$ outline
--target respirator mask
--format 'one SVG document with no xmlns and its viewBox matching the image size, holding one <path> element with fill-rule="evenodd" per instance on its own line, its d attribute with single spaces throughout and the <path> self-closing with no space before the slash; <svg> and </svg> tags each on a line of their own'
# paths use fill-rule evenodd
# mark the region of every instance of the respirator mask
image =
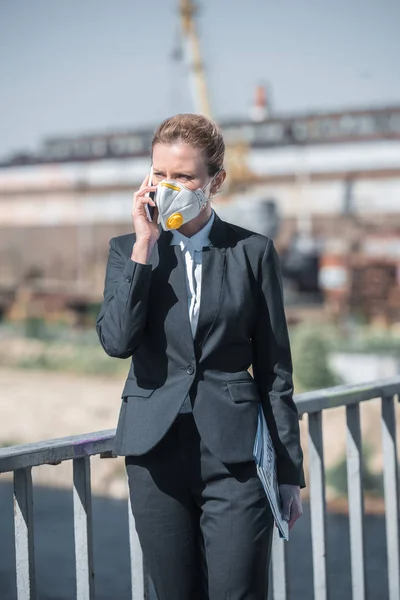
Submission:
<svg viewBox="0 0 400 600">
<path fill-rule="evenodd" d="M 163 230 L 167 231 L 180 228 L 184 224 L 192 220 L 198 216 L 209 200 L 209 190 L 213 181 L 220 171 L 220 169 L 204 187 L 195 190 L 189 189 L 181 183 L 171 180 L 163 180 L 157 186 L 154 200 L 158 209 L 158 224 L 160 224 Z"/>
</svg>

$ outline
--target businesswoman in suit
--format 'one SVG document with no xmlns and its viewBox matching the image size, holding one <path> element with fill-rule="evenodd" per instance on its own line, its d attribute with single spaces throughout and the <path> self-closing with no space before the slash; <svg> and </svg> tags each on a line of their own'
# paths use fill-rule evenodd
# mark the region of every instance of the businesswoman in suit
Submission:
<svg viewBox="0 0 400 600">
<path fill-rule="evenodd" d="M 299 488 L 304 485 L 297 409 L 293 401 L 292 367 L 277 256 L 271 239 L 220 220 L 209 201 L 225 181 L 223 136 L 217 126 L 205 116 L 186 114 L 167 119 L 156 130 L 152 145 L 153 182 L 146 179 L 133 198 L 132 216 L 135 233 L 111 239 L 106 275 L 104 300 L 96 323 L 101 344 L 109 356 L 132 359 L 124 390 L 115 443 L 115 453 L 125 456 L 133 512 L 140 542 L 159 600 L 266 600 L 273 519 L 253 460 L 253 446 L 256 433 L 258 403 L 262 405 L 277 455 L 278 475 L 284 513 L 291 527 L 302 512 Z M 146 215 L 145 206 L 156 207 L 149 195 L 162 182 L 172 189 L 201 190 L 207 199 L 195 217 L 173 222 L 181 227 L 171 230 L 157 225 L 157 208 L 151 223 Z"/>
</svg>

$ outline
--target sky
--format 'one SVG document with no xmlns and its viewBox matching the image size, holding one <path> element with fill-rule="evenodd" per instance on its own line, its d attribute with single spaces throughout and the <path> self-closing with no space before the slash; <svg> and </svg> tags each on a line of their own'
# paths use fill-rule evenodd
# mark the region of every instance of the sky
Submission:
<svg viewBox="0 0 400 600">
<path fill-rule="evenodd" d="M 174 113 L 194 111 L 186 67 L 171 58 L 179 33 L 178 0 L 0 0 L 0 157 L 5 158 L 18 151 L 37 149 L 45 138 L 63 135 L 76 135 L 140 127 L 154 127 L 164 118 Z M 249 116 L 256 84 L 267 83 L 270 90 L 271 107 L 275 113 L 309 112 L 343 108 L 400 104 L 400 0 L 201 0 L 197 23 L 213 116 L 218 120 Z"/>
</svg>

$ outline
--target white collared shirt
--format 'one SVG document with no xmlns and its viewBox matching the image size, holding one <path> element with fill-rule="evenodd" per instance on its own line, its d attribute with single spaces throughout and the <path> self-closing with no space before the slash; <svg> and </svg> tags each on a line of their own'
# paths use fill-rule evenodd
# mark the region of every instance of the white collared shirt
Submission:
<svg viewBox="0 0 400 600">
<path fill-rule="evenodd" d="M 213 210 L 212 215 L 206 225 L 198 232 L 190 238 L 185 236 L 177 230 L 172 230 L 172 236 L 171 245 L 179 245 L 181 249 L 185 262 L 186 270 L 186 284 L 188 299 L 188 307 L 191 329 L 193 338 L 195 337 L 199 316 L 201 295 L 202 273 L 202 248 L 210 245 L 209 234 L 215 219 L 215 214 Z M 188 396 L 180 412 L 187 412 L 191 410 Z"/>
<path fill-rule="evenodd" d="M 188 296 L 188 307 L 192 333 L 194 339 L 198 322 L 200 306 L 201 292 L 202 258 L 202 248 L 210 245 L 209 234 L 215 218 L 214 211 L 207 224 L 198 232 L 190 238 L 185 236 L 175 229 L 172 232 L 173 237 L 170 244 L 180 246 L 185 261 L 186 269 L 186 284 Z"/>
</svg>

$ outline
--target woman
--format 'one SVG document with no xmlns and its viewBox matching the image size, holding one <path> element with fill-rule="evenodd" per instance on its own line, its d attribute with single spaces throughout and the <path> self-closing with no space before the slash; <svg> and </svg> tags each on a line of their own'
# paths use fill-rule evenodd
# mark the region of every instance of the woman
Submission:
<svg viewBox="0 0 400 600">
<path fill-rule="evenodd" d="M 111 239 L 103 302 L 96 326 L 103 349 L 112 357 L 133 357 L 122 397 L 122 404 L 115 441 L 115 453 L 125 456 L 133 514 L 144 557 L 160 600 L 264 600 L 267 595 L 267 578 L 274 521 L 263 488 L 257 476 L 253 455 L 259 401 L 263 408 L 277 454 L 278 478 L 285 516 L 291 527 L 301 514 L 300 487 L 304 486 L 297 410 L 292 398 L 292 367 L 277 256 L 271 239 L 220 220 L 209 202 L 224 182 L 224 140 L 218 127 L 205 116 L 187 114 L 170 117 L 157 128 L 152 145 L 153 182 L 146 179 L 134 195 L 132 215 L 135 233 Z M 156 209 L 151 223 L 146 213 L 145 206 Z M 157 191 L 156 204 L 148 194 Z"/>
</svg>

